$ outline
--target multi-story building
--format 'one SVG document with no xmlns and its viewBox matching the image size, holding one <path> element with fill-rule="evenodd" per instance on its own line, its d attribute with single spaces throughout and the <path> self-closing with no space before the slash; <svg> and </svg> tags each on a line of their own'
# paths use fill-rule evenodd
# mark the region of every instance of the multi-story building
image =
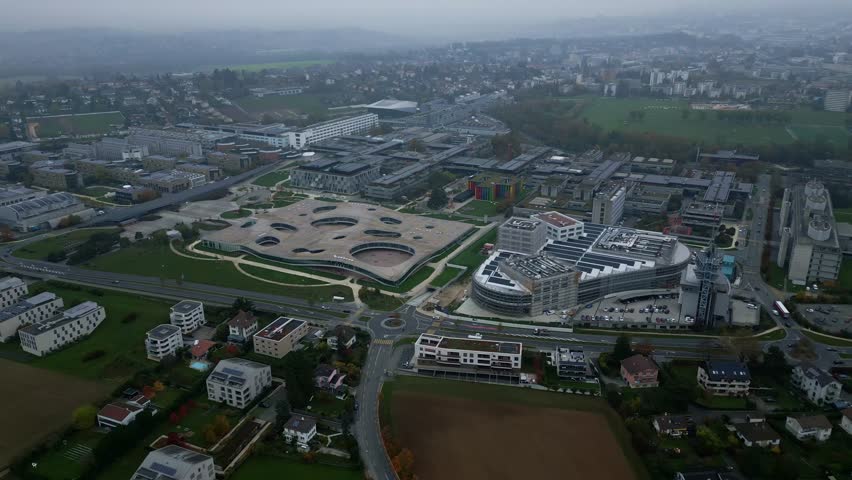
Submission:
<svg viewBox="0 0 852 480">
<path fill-rule="evenodd" d="M 212 401 L 224 403 L 236 408 L 245 408 L 267 388 L 271 385 L 271 366 L 241 358 L 232 358 L 220 361 L 208 377 L 206 382 L 208 399 Z"/>
<path fill-rule="evenodd" d="M 62 219 L 72 215 L 76 215 L 84 219 L 89 218 L 95 214 L 73 195 L 63 192 L 59 192 L 34 199 L 25 201 L 15 204 L 0 207 L 0 222 L 5 224 L 16 230 L 23 232 L 34 231 L 40 229 L 54 228 Z"/>
<path fill-rule="evenodd" d="M 520 193 L 523 187 L 520 178 L 513 176 L 505 176 L 490 174 L 480 174 L 468 180 L 468 190 L 474 191 L 474 198 L 481 200 L 495 201 L 506 200 L 515 200 Z"/>
<path fill-rule="evenodd" d="M 357 194 L 365 191 L 368 184 L 381 176 L 379 165 L 356 161 L 345 162 L 332 158 L 324 158 L 299 167 L 291 172 L 291 184 L 296 187 L 348 195 Z"/>
<path fill-rule="evenodd" d="M 0 280 L 0 308 L 5 308 L 18 302 L 20 298 L 28 293 L 28 288 L 26 283 L 18 277 L 5 277 Z"/>
<path fill-rule="evenodd" d="M 360 115 L 335 119 L 311 125 L 299 131 L 290 133 L 290 146 L 297 149 L 303 149 L 312 144 L 317 143 L 330 138 L 358 133 L 365 132 L 379 126 L 379 120 L 378 115 L 370 113 Z"/>
<path fill-rule="evenodd" d="M 822 442 L 827 440 L 831 437 L 832 429 L 832 425 L 828 419 L 823 415 L 805 415 L 796 417 L 790 416 L 786 417 L 785 428 L 795 436 L 799 440 L 814 440 L 818 442 Z"/>
<path fill-rule="evenodd" d="M 240 343 L 244 343 L 252 338 L 252 335 L 258 330 L 258 322 L 256 317 L 250 312 L 240 310 L 235 316 L 228 321 L 229 332 L 228 339 L 229 342 Z"/>
<path fill-rule="evenodd" d="M 0 188 L 0 207 L 4 206 L 17 204 L 22 202 L 39 198 L 45 195 L 45 192 L 20 186 L 10 186 L 12 187 Z"/>
<path fill-rule="evenodd" d="M 147 332 L 145 343 L 147 358 L 156 361 L 160 361 L 166 357 L 171 355 L 175 355 L 179 349 L 183 346 L 183 340 L 180 327 L 169 324 L 161 324 Z"/>
<path fill-rule="evenodd" d="M 21 344 L 23 350 L 37 356 L 43 356 L 92 333 L 100 324 L 104 320 L 106 315 L 103 307 L 92 301 L 87 301 L 82 303 L 48 319 L 37 322 L 24 327 L 19 330 L 19 336 Z"/>
<path fill-rule="evenodd" d="M 29 169 L 33 179 L 32 181 L 33 185 L 39 186 L 54 190 L 74 190 L 82 185 L 82 179 L 77 171 L 59 166 L 35 166 L 39 164 L 35 164 Z"/>
<path fill-rule="evenodd" d="M 627 195 L 627 190 L 624 185 L 614 184 L 603 190 L 598 192 L 594 196 L 592 204 L 591 221 L 593 223 L 605 225 L 614 225 L 619 223 L 623 216 L 625 203 Z"/>
<path fill-rule="evenodd" d="M 788 277 L 794 285 L 804 285 L 819 281 L 834 280 L 838 278 L 843 255 L 838 238 L 830 195 L 821 182 L 811 180 L 804 186 L 800 185 L 786 190 L 783 199 L 780 226 L 781 242 L 778 255 L 778 264 L 782 267 L 788 262 Z"/>
<path fill-rule="evenodd" d="M 558 377 L 576 380 L 584 380 L 590 376 L 590 372 L 589 363 L 582 347 L 576 346 L 559 346 L 553 353 L 553 362 L 557 370 Z"/>
<path fill-rule="evenodd" d="M 142 159 L 142 165 L 144 169 L 150 171 L 169 170 L 174 169 L 178 162 L 176 157 L 160 155 L 150 155 Z"/>
<path fill-rule="evenodd" d="M 339 325 L 332 329 L 329 333 L 326 340 L 329 347 L 334 350 L 342 350 L 350 348 L 355 344 L 357 339 L 355 329 L 346 325 Z"/>
<path fill-rule="evenodd" d="M 43 292 L 41 293 L 0 310 L 0 342 L 4 342 L 13 337 L 21 327 L 27 325 L 48 319 L 54 316 L 57 311 L 64 306 L 63 299 L 50 292 Z"/>
<path fill-rule="evenodd" d="M 846 112 L 850 103 L 850 90 L 827 90 L 824 97 L 824 108 L 826 111 L 837 112 Z"/>
<path fill-rule="evenodd" d="M 179 130 L 156 130 L 132 127 L 127 140 L 130 144 L 142 146 L 146 147 L 151 154 L 157 154 L 173 156 L 177 156 L 198 157 L 202 156 L 202 139 L 197 135 Z M 223 138 L 228 136 L 224 134 Z"/>
<path fill-rule="evenodd" d="M 194 163 L 180 163 L 175 166 L 175 170 L 203 175 L 208 182 L 218 181 L 222 176 L 222 170 L 220 167 L 213 165 L 200 164 Z"/>
<path fill-rule="evenodd" d="M 654 361 L 643 355 L 637 354 L 622 360 L 620 370 L 621 377 L 625 380 L 630 388 L 640 388 L 655 387 L 659 385 L 658 377 L 659 369 Z"/>
<path fill-rule="evenodd" d="M 175 174 L 171 172 L 158 171 L 149 174 L 140 176 L 138 182 L 140 185 L 160 193 L 175 193 L 187 190 L 193 187 L 191 179 L 184 175 L 187 172 L 179 172 L 182 174 Z M 203 178 L 203 176 L 199 175 L 198 176 Z"/>
<path fill-rule="evenodd" d="M 286 442 L 295 442 L 298 447 L 302 449 L 308 449 L 308 443 L 316 436 L 317 431 L 316 427 L 317 423 L 315 418 L 309 416 L 299 415 L 292 415 L 285 424 L 283 430 L 283 435 Z"/>
<path fill-rule="evenodd" d="M 175 445 L 168 445 L 148 454 L 130 480 L 215 480 L 215 468 L 213 458 L 202 453 Z"/>
<path fill-rule="evenodd" d="M 253 336 L 254 351 L 259 354 L 270 356 L 276 358 L 282 358 L 295 348 L 298 343 L 308 332 L 308 323 L 303 320 L 285 317 L 280 317 L 262 329 Z"/>
<path fill-rule="evenodd" d="M 424 333 L 416 340 L 414 357 L 415 369 L 419 372 L 431 372 L 452 373 L 460 375 L 483 376 L 494 378 L 518 379 L 520 374 L 522 351 L 522 344 L 518 342 L 492 341 L 479 338 L 459 338 L 438 336 Z"/>
<path fill-rule="evenodd" d="M 500 250 L 529 255 L 533 255 L 539 252 L 547 241 L 547 225 L 544 221 L 534 218 L 530 218 L 512 217 L 498 227 L 497 248 Z"/>
<path fill-rule="evenodd" d="M 697 372 L 697 380 L 699 387 L 713 395 L 722 396 L 744 396 L 748 394 L 751 381 L 750 373 L 747 366 L 744 363 L 735 361 L 707 361 L 698 367 Z"/>
<path fill-rule="evenodd" d="M 206 324 L 203 303 L 191 300 L 183 300 L 170 308 L 170 323 L 179 327 L 184 335 L 188 335 L 201 326 Z"/>
<path fill-rule="evenodd" d="M 571 308 L 577 304 L 579 274 L 572 268 L 556 261 L 546 255 L 522 256 L 497 257 L 489 263 L 499 264 L 500 268 L 486 269 L 476 272 L 477 278 L 473 285 L 473 293 L 472 297 L 477 304 L 492 311 L 508 315 L 521 314 L 535 316 Z"/>
<path fill-rule="evenodd" d="M 709 232 L 708 236 L 715 236 L 721 223 L 724 213 L 724 206 L 716 203 L 699 201 L 692 201 L 682 209 L 682 224 L 690 227 L 704 229 Z"/>
<path fill-rule="evenodd" d="M 717 253 L 714 242 L 709 247 L 695 255 L 695 263 L 688 265 L 682 274 L 679 290 L 678 302 L 681 306 L 681 315 L 692 317 L 696 325 L 705 328 L 729 324 L 731 319 L 730 309 L 732 288 L 729 281 L 722 271 L 722 256 Z"/>
<path fill-rule="evenodd" d="M 557 212 L 547 212 L 534 215 L 532 217 L 541 220 L 546 223 L 546 238 L 556 241 L 561 241 L 569 239 L 575 239 L 581 236 L 583 232 L 584 223 L 577 220 Z"/>
<path fill-rule="evenodd" d="M 803 363 L 793 368 L 791 379 L 794 386 L 803 391 L 807 397 L 809 401 L 818 405 L 824 405 L 832 403 L 840 399 L 842 388 L 842 384 L 826 371 L 818 368 L 810 363 Z"/>
<path fill-rule="evenodd" d="M 206 158 L 209 165 L 217 166 L 226 172 L 240 172 L 251 168 L 252 164 L 251 158 L 245 155 L 215 151 L 207 153 Z"/>
</svg>

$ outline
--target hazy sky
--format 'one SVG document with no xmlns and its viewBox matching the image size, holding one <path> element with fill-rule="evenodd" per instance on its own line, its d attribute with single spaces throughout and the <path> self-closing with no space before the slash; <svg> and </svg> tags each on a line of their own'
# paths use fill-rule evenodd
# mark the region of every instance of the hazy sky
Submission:
<svg viewBox="0 0 852 480">
<path fill-rule="evenodd" d="M 0 30 L 24 30 L 78 27 L 110 27 L 127 30 L 183 31 L 192 29 L 255 28 L 288 30 L 345 27 L 359 27 L 396 33 L 426 33 L 469 26 L 473 29 L 503 25 L 524 24 L 598 15 L 613 16 L 660 15 L 687 13 L 717 13 L 794 8 L 830 11 L 832 7 L 849 6 L 849 0 L 315 0 L 25 0 L 0 0 Z"/>
</svg>

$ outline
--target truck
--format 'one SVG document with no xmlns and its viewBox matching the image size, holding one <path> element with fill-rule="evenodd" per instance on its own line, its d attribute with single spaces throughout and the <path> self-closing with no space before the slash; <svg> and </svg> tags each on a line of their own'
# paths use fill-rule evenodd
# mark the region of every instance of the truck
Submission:
<svg viewBox="0 0 852 480">
<path fill-rule="evenodd" d="M 476 334 L 471 334 L 467 335 L 468 340 L 469 339 L 476 340 L 481 340 L 482 338 L 482 334 L 480 333 L 474 333 Z"/>
<path fill-rule="evenodd" d="M 334 296 L 333 295 L 332 300 L 336 302 L 341 302 L 345 300 L 345 298 L 341 296 Z"/>
<path fill-rule="evenodd" d="M 775 310 L 777 311 L 782 318 L 787 319 L 790 317 L 789 312 L 783 303 L 779 300 L 780 301 L 775 301 L 773 305 Z"/>
</svg>

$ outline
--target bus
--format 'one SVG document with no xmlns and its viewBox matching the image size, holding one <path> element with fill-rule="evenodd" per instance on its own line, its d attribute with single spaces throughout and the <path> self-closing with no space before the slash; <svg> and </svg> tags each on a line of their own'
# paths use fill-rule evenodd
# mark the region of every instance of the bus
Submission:
<svg viewBox="0 0 852 480">
<path fill-rule="evenodd" d="M 782 318 L 787 319 L 789 318 L 789 312 L 782 302 L 780 301 L 775 301 L 773 305 L 775 309 L 779 314 Z"/>
</svg>

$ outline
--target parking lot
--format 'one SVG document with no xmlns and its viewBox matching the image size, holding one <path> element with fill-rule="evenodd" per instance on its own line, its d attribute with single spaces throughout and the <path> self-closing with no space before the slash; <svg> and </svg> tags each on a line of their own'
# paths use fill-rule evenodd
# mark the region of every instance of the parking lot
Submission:
<svg viewBox="0 0 852 480">
<path fill-rule="evenodd" d="M 672 329 L 688 329 L 695 321 L 688 318 L 681 318 L 681 314 L 676 291 L 660 291 L 653 294 L 643 294 L 632 297 L 621 295 L 616 295 L 581 307 L 573 319 L 573 324 L 587 324 L 598 327 L 615 328 Z"/>
<path fill-rule="evenodd" d="M 838 333 L 844 330 L 852 330 L 852 305 L 834 304 L 805 304 L 799 306 L 798 310 L 809 322 L 818 326 L 821 328 L 834 333 Z"/>
</svg>

